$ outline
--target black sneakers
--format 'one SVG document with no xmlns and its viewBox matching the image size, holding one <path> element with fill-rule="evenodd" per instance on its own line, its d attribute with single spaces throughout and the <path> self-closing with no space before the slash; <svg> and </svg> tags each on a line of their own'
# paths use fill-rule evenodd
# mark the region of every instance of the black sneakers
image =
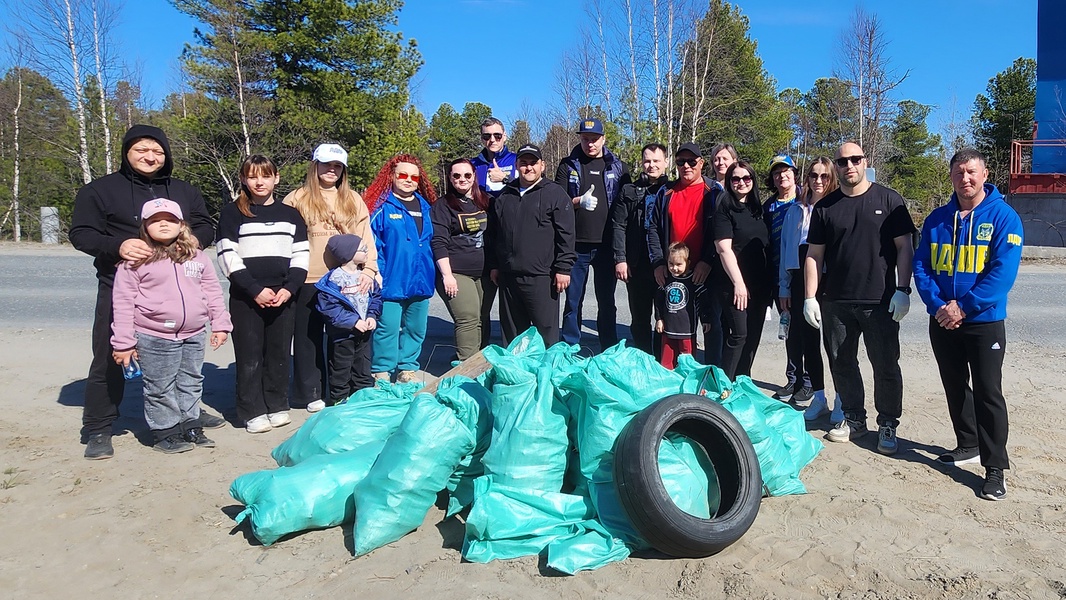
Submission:
<svg viewBox="0 0 1066 600">
<path fill-rule="evenodd" d="M 980 462 L 980 458 L 979 449 L 975 447 L 971 448 L 958 447 L 939 456 L 937 460 L 941 464 L 958 466 L 972 464 L 976 464 Z"/>
<path fill-rule="evenodd" d="M 110 433 L 98 433 L 90 436 L 87 443 L 84 455 L 85 459 L 96 460 L 108 459 L 114 456 L 114 451 Z"/>
<path fill-rule="evenodd" d="M 227 422 L 224 418 L 212 415 L 201 409 L 199 420 L 203 428 L 212 429 L 223 427 Z"/>
<path fill-rule="evenodd" d="M 204 435 L 203 428 L 197 427 L 190 429 L 184 433 L 183 437 L 186 442 L 193 443 L 196 447 L 205 448 L 215 448 L 215 442 Z"/>
<path fill-rule="evenodd" d="M 787 402 L 791 399 L 793 395 L 802 384 L 798 382 L 793 382 L 795 383 L 787 384 L 774 393 L 772 397 L 776 400 Z"/>
<path fill-rule="evenodd" d="M 185 440 L 182 434 L 177 433 L 170 435 L 156 443 L 153 447 L 154 450 L 168 454 L 173 454 L 185 452 L 192 450 L 196 447 L 194 443 Z"/>
<path fill-rule="evenodd" d="M 805 404 L 813 398 L 814 390 L 809 386 L 802 386 L 801 388 L 794 392 L 791 398 L 791 402 L 798 404 Z"/>
<path fill-rule="evenodd" d="M 987 467 L 985 481 L 981 491 L 980 496 L 985 499 L 995 501 L 1001 500 L 1006 497 L 1005 482 L 1003 469 L 996 467 Z"/>
</svg>

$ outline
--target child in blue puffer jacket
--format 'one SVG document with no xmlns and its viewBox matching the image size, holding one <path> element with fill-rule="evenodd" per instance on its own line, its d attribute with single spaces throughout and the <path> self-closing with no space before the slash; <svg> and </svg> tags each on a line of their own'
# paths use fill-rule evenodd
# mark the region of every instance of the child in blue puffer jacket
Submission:
<svg viewBox="0 0 1066 600">
<path fill-rule="evenodd" d="M 363 268 L 367 260 L 368 249 L 360 237 L 352 234 L 331 236 L 325 249 L 336 259 L 340 266 L 329 271 L 315 284 L 318 291 L 316 308 L 323 315 L 331 347 L 329 366 L 329 388 L 330 406 L 343 401 L 360 389 L 373 386 L 374 382 L 371 376 L 371 339 L 382 309 L 381 288 L 375 279 L 369 291 L 361 294 L 358 290 Z"/>
</svg>

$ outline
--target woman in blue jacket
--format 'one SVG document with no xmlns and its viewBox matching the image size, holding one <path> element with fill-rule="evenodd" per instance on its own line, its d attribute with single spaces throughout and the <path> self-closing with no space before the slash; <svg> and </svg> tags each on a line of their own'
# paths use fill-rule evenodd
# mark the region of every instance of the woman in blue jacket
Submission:
<svg viewBox="0 0 1066 600">
<path fill-rule="evenodd" d="M 419 365 L 418 361 L 428 322 L 429 300 L 434 292 L 435 270 L 431 245 L 433 227 L 430 218 L 430 205 L 437 197 L 419 160 L 410 154 L 400 154 L 390 159 L 384 164 L 364 195 L 371 215 L 370 224 L 376 243 L 379 270 L 382 278 L 382 313 L 373 337 L 371 369 L 376 379 L 388 379 L 393 371 L 397 371 L 396 381 L 402 383 L 415 381 Z"/>
</svg>

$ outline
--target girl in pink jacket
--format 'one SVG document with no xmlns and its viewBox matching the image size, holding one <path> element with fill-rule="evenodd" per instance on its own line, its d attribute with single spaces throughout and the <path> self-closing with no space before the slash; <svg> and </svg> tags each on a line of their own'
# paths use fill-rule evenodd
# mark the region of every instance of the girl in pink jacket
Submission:
<svg viewBox="0 0 1066 600">
<path fill-rule="evenodd" d="M 232 327 L 212 261 L 206 257 L 185 221 L 177 203 L 164 199 L 155 199 L 144 204 L 141 213 L 141 247 L 136 249 L 136 258 L 119 266 L 113 289 L 113 321 L 111 341 L 114 361 L 126 367 L 133 360 L 138 360 L 142 371 L 145 417 L 156 441 L 154 449 L 168 454 L 188 451 L 196 447 L 214 447 L 215 443 L 205 436 L 199 419 L 203 382 L 202 368 L 207 338 L 206 325 L 211 324 L 210 344 L 214 350 L 224 344 Z"/>
</svg>

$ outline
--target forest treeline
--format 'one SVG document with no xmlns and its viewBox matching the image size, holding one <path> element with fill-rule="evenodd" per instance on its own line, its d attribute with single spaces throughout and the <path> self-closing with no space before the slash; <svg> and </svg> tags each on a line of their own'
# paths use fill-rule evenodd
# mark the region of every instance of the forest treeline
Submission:
<svg viewBox="0 0 1066 600">
<path fill-rule="evenodd" d="M 171 138 L 177 175 L 201 188 L 214 214 L 240 191 L 236 167 L 251 152 L 271 155 L 283 166 L 282 191 L 302 184 L 312 146 L 328 140 L 349 148 L 351 181 L 361 191 L 388 156 L 409 151 L 437 170 L 450 159 L 479 152 L 478 123 L 494 110 L 473 98 L 461 108 L 443 104 L 427 117 L 411 103 L 410 85 L 424 63 L 416 42 L 402 35 L 401 0 L 171 0 L 174 6 L 200 23 L 180 58 L 183 81 L 153 108 L 139 92 L 142 73 L 116 56 L 112 31 L 118 11 L 108 0 L 18 0 L 7 34 L 7 69 L 0 83 L 0 239 L 40 240 L 40 207 L 57 206 L 65 233 L 78 187 L 119 167 L 121 135 L 133 123 L 161 126 Z M 949 118 L 935 132 L 927 125 L 933 106 L 897 95 L 909 71 L 891 60 L 891 41 L 878 16 L 859 7 L 838 34 L 839 64 L 807 90 L 777 88 L 776 80 L 764 67 L 740 6 L 719 0 L 586 0 L 581 44 L 568 48 L 556 69 L 549 102 L 536 107 L 525 104 L 513 115 L 494 115 L 507 121 L 511 148 L 528 141 L 542 145 L 547 163 L 554 164 L 574 147 L 573 123 L 589 115 L 603 119 L 611 150 L 633 165 L 643 144 L 657 140 L 671 148 L 692 140 L 707 148 L 720 141 L 732 142 L 743 157 L 764 166 L 775 153 L 788 152 L 801 168 L 817 155 L 831 155 L 843 140 L 861 140 L 879 180 L 901 192 L 918 219 L 951 195 L 946 159 L 959 147 L 973 144 L 988 155 L 994 183 L 1005 185 L 1011 139 L 1029 137 L 1034 119 L 1036 62 L 1023 57 L 992 77 L 968 110 L 948 111 Z M 161 68 L 171 57 L 140 69 Z"/>
</svg>

